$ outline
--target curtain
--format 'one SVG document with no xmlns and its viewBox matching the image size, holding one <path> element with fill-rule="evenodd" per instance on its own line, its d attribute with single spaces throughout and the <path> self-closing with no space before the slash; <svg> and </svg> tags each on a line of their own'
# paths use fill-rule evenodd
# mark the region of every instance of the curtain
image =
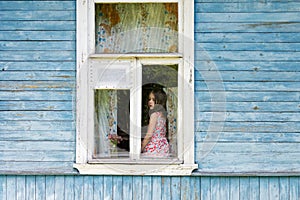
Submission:
<svg viewBox="0 0 300 200">
<path fill-rule="evenodd" d="M 96 28 L 95 26 L 96 34 L 96 53 L 143 53 L 166 52 L 178 52 L 178 8 L 176 3 L 121 3 L 119 4 L 96 4 Z"/>
<path fill-rule="evenodd" d="M 117 135 L 117 91 L 115 90 L 96 90 L 95 95 L 95 128 L 94 126 L 95 132 L 95 147 L 97 156 L 102 157 L 110 157 L 111 155 L 111 144 L 109 139 L 108 138 L 109 134 L 113 135 Z"/>
</svg>

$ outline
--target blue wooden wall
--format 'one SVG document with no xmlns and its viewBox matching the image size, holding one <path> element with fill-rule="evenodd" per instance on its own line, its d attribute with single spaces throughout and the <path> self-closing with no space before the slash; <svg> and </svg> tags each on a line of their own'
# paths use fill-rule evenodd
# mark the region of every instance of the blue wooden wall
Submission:
<svg viewBox="0 0 300 200">
<path fill-rule="evenodd" d="M 146 176 L 142 177 L 138 176 L 47 176 L 12 176 L 0 176 L 0 198 L 3 200 L 67 200 L 96 200 L 109 199 L 122 200 L 120 199 L 147 200 L 161 199 L 170 200 L 177 200 L 181 199 L 186 200 L 259 200 L 299 200 L 300 186 L 300 181 L 299 177 L 201 177 L 197 176 L 187 177 L 168 177 Z"/>
<path fill-rule="evenodd" d="M 199 172 L 206 173 L 218 171 L 228 173 L 234 172 L 251 173 L 288 172 L 300 174 L 300 62 L 300 1 L 291 1 L 267 0 L 262 1 L 240 0 L 195 0 L 195 38 L 196 42 L 195 61 L 196 74 L 195 91 L 196 96 L 195 101 L 196 160 L 199 164 Z"/>
<path fill-rule="evenodd" d="M 195 146 L 196 161 L 200 168 L 190 177 L 94 176 L 79 176 L 72 166 L 75 159 L 75 130 L 76 36 L 76 0 L 62 1 L 57 0 L 39 1 L 19 1 L 1 0 L 0 5 L 0 175 L 0 199 L 74 199 L 256 199 L 285 199 L 299 200 L 300 196 L 300 25 L 300 2 L 296 0 L 283 1 L 277 0 L 195 0 Z"/>
</svg>

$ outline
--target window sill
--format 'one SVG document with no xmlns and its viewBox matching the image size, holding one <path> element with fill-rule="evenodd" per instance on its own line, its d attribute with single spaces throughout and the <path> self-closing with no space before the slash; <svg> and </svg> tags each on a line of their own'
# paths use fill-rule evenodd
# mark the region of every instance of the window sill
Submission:
<svg viewBox="0 0 300 200">
<path fill-rule="evenodd" d="M 187 176 L 191 175 L 193 170 L 198 168 L 198 164 L 178 164 L 174 163 L 170 164 L 148 164 L 144 163 L 134 164 L 130 164 L 108 163 L 98 163 L 96 164 L 74 164 L 74 168 L 78 170 L 80 174 L 97 175 L 148 175 L 171 176 Z"/>
<path fill-rule="evenodd" d="M 127 53 L 121 54 L 123 53 L 117 54 L 112 53 L 108 53 L 106 54 L 93 54 L 89 55 L 89 58 L 93 59 L 102 58 L 106 58 L 104 59 L 111 58 L 147 58 L 155 58 L 159 57 L 162 58 L 182 58 L 182 54 L 180 53 Z"/>
</svg>

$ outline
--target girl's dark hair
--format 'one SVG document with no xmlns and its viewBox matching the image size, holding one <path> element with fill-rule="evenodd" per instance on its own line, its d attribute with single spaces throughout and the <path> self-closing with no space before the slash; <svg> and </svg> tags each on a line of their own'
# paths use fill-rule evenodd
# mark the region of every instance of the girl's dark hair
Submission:
<svg viewBox="0 0 300 200">
<path fill-rule="evenodd" d="M 166 110 L 166 105 L 167 97 L 166 93 L 161 89 L 153 89 L 151 92 L 151 94 L 152 92 L 155 98 L 155 104 L 159 104 L 163 106 Z"/>
</svg>

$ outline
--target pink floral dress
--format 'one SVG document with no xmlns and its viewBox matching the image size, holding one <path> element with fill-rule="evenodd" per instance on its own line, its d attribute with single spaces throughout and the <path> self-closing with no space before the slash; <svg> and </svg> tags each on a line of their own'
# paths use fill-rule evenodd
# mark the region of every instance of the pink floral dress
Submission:
<svg viewBox="0 0 300 200">
<path fill-rule="evenodd" d="M 169 154 L 169 144 L 166 137 L 166 119 L 163 117 L 161 112 L 156 112 L 156 113 L 158 116 L 157 121 L 155 127 L 155 129 L 150 141 L 149 142 L 145 147 L 143 150 L 143 151 L 142 155 L 160 157 L 167 157 Z"/>
</svg>

